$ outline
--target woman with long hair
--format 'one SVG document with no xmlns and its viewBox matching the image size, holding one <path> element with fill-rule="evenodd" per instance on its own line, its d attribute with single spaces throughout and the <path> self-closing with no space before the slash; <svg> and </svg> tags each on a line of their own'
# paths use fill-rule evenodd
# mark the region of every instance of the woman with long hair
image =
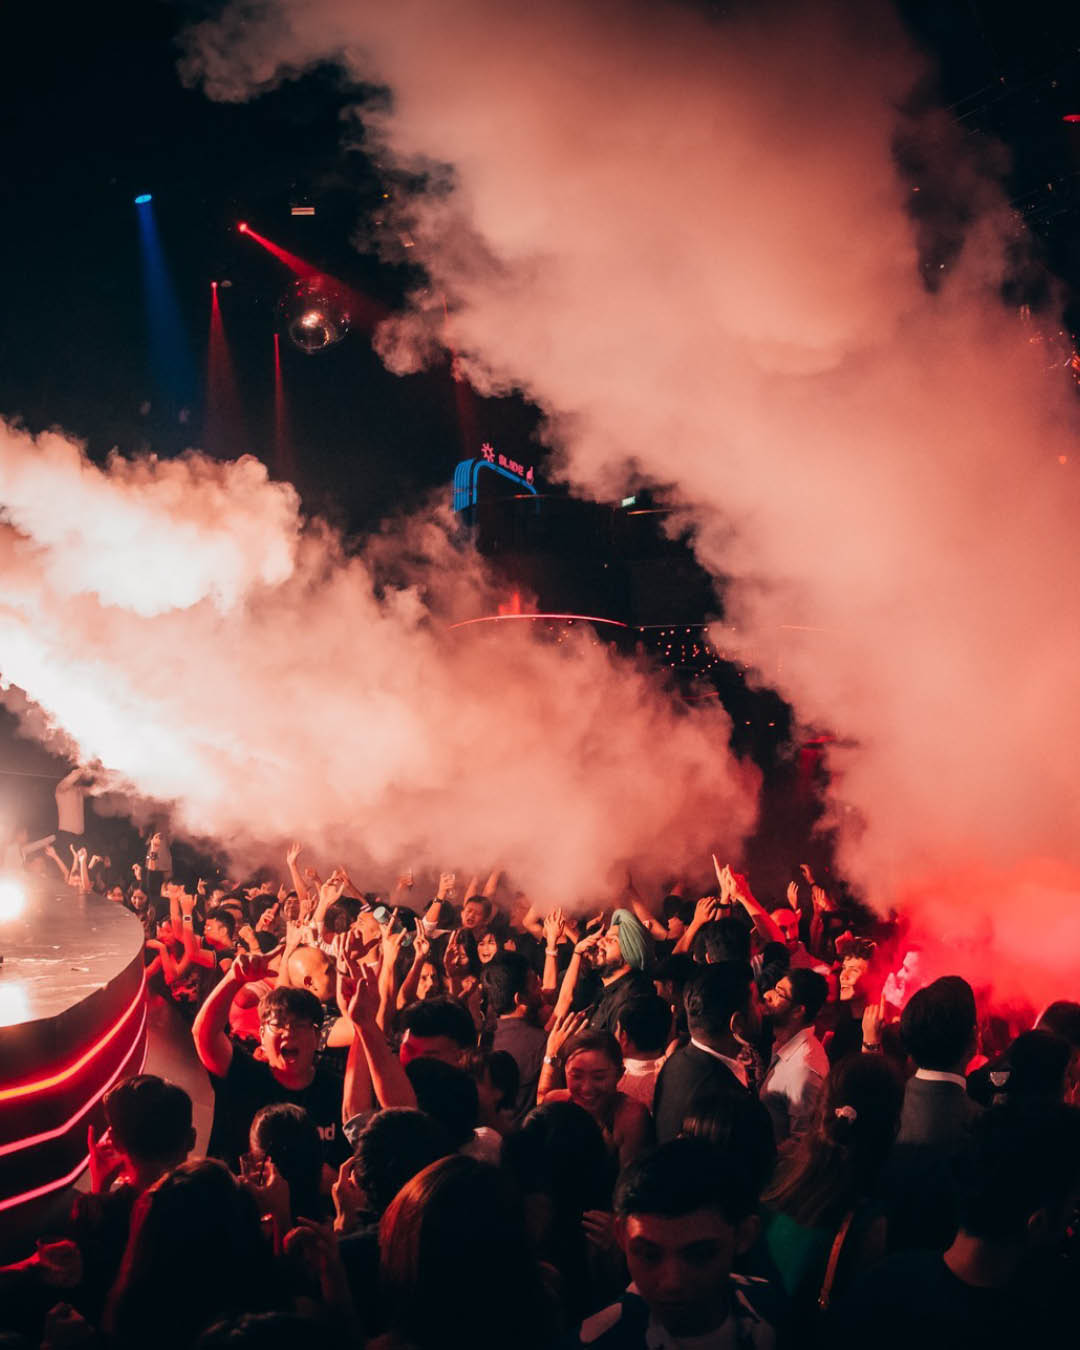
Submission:
<svg viewBox="0 0 1080 1350">
<path fill-rule="evenodd" d="M 846 1284 L 852 1275 L 885 1254 L 885 1220 L 875 1210 L 876 1190 L 899 1128 L 904 1089 L 898 1074 L 884 1056 L 864 1054 L 847 1058 L 831 1068 L 815 1125 L 780 1163 L 774 1180 L 762 1199 L 766 1208 L 764 1239 L 776 1273 L 796 1307 L 806 1314 L 816 1305 L 824 1310 L 837 1287 Z"/>
<path fill-rule="evenodd" d="M 156 1350 L 185 1350 L 202 1331 L 222 1318 L 272 1307 L 273 1252 L 263 1233 L 255 1200 L 220 1161 L 205 1159 L 182 1164 L 160 1178 L 137 1200 L 121 1269 L 110 1296 L 105 1321 L 115 1344 L 133 1349 L 153 1344 Z M 182 1283 L 182 1296 L 177 1297 L 178 1277 Z"/>
<path fill-rule="evenodd" d="M 376 1343 L 386 1350 L 442 1350 L 447 1346 L 466 1346 L 473 1350 L 503 1350 L 508 1343 L 525 1350 L 548 1346 L 557 1330 L 552 1303 L 545 1291 L 540 1268 L 527 1234 L 520 1197 L 508 1179 L 496 1168 L 461 1155 L 451 1155 L 424 1168 L 401 1189 L 384 1214 L 380 1226 L 380 1280 L 389 1332 Z"/>
</svg>

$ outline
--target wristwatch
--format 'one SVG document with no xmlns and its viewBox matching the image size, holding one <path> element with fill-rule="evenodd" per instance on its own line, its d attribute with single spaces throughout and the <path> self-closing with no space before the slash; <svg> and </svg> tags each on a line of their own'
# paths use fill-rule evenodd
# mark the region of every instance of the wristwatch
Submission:
<svg viewBox="0 0 1080 1350">
<path fill-rule="evenodd" d="M 543 1061 L 544 1065 L 551 1066 L 556 1066 L 558 1062 L 557 1058 L 553 1056 L 545 1054 Z"/>
</svg>

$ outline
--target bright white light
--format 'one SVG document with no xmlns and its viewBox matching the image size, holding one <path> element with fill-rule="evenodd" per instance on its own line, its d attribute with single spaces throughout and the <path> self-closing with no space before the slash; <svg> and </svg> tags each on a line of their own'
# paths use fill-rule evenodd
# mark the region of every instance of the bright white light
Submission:
<svg viewBox="0 0 1080 1350">
<path fill-rule="evenodd" d="M 16 878 L 9 876 L 1 876 L 0 881 L 0 921 L 14 919 L 22 913 L 26 903 L 26 894 L 23 886 Z"/>
<path fill-rule="evenodd" d="M 30 1005 L 28 991 L 22 982 L 12 982 L 8 977 L 0 981 L 0 1027 L 15 1025 L 28 1020 L 30 1016 Z"/>
</svg>

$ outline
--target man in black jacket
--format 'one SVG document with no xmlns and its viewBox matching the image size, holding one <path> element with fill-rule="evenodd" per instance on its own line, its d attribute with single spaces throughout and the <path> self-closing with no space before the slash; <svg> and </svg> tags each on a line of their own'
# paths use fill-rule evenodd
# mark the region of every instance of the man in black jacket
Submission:
<svg viewBox="0 0 1080 1350">
<path fill-rule="evenodd" d="M 726 1091 L 748 1091 L 746 1070 L 740 1055 L 743 1047 L 754 1039 L 759 1021 L 751 968 L 747 962 L 727 961 L 703 966 L 686 987 L 685 1005 L 691 1038 L 689 1045 L 673 1053 L 658 1077 L 654 1100 L 654 1112 L 658 1142 L 664 1143 L 678 1136 L 685 1117 L 699 1099 Z"/>
</svg>

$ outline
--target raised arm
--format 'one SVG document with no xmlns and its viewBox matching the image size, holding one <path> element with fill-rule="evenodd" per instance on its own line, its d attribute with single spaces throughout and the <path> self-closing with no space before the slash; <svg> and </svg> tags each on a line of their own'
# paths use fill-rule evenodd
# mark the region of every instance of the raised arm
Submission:
<svg viewBox="0 0 1080 1350">
<path fill-rule="evenodd" d="M 597 944 L 603 935 L 599 929 L 576 944 L 561 985 L 557 1001 L 553 1010 L 551 1021 L 552 1026 L 558 1025 L 560 1019 L 569 1013 L 573 1001 L 584 953 Z"/>
<path fill-rule="evenodd" d="M 733 872 L 730 868 L 720 869 L 714 854 L 713 859 L 719 877 L 722 871 L 726 871 L 730 880 L 732 896 L 744 907 L 754 926 L 766 943 L 778 943 L 783 944 L 785 940 L 783 932 L 773 918 L 755 898 L 752 893 L 746 876 Z"/>
<path fill-rule="evenodd" d="M 699 899 L 696 904 L 693 917 L 691 922 L 677 942 L 674 949 L 674 954 L 692 952 L 694 942 L 700 929 L 717 917 L 718 899 L 714 896 L 707 896 Z"/>
<path fill-rule="evenodd" d="M 264 955 L 241 953 L 208 997 L 196 1016 L 192 1030 L 196 1051 L 201 1062 L 208 1072 L 217 1077 L 225 1077 L 232 1062 L 233 1046 L 227 1034 L 229 1009 L 236 994 L 243 985 L 269 976 L 271 958 L 279 953 L 275 952 Z"/>
<path fill-rule="evenodd" d="M 414 939 L 412 964 L 403 981 L 396 997 L 396 1007 L 400 1011 L 415 999 L 423 963 L 428 959 L 432 946 L 423 931 L 422 922 L 417 918 Z"/>
<path fill-rule="evenodd" d="M 353 1028 L 354 1042 L 350 1049 L 350 1059 L 361 1050 L 367 1064 L 371 1085 L 380 1108 L 395 1107 L 416 1107 L 415 1093 L 402 1065 L 391 1049 L 377 1023 L 380 1001 L 378 975 L 371 966 L 355 967 L 356 986 L 345 1006 L 345 1013 Z M 343 1099 L 343 1119 L 348 1120 L 367 1108 L 357 1093 L 359 1077 L 347 1074 L 346 1088 Z"/>
</svg>

